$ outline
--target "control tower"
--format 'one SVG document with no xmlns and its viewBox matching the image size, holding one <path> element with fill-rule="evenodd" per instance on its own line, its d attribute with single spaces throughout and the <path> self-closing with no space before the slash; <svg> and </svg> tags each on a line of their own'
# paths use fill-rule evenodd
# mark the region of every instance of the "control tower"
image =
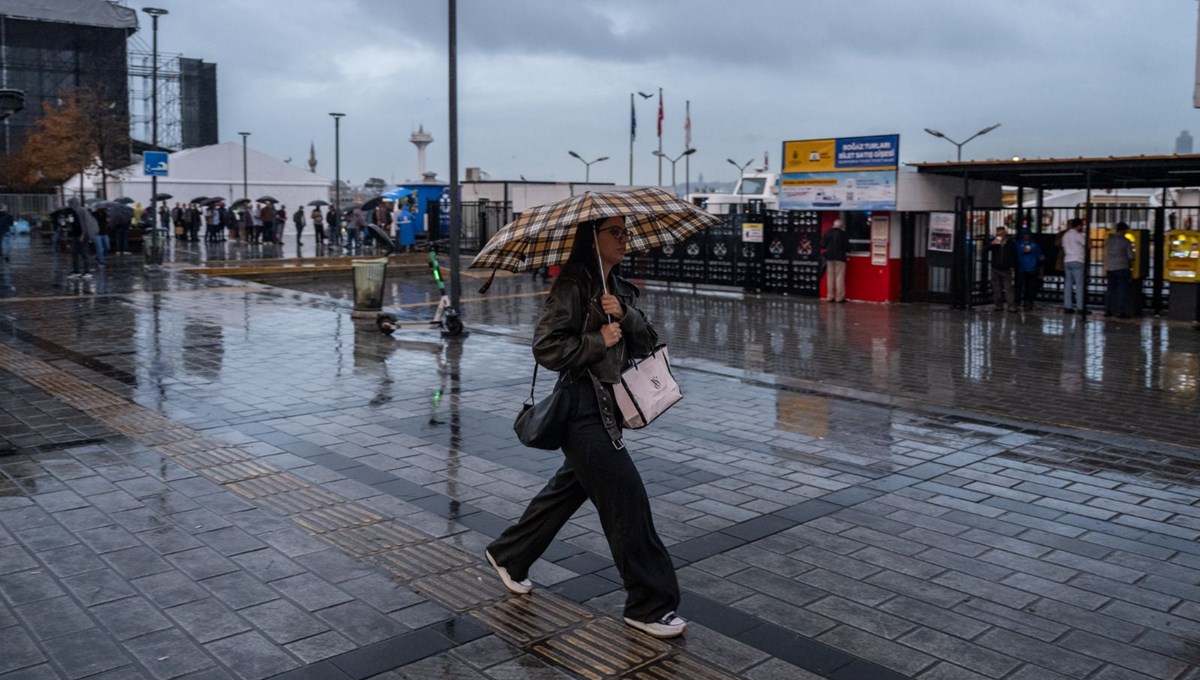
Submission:
<svg viewBox="0 0 1200 680">
<path fill-rule="evenodd" d="M 418 177 L 424 177 L 426 165 L 425 160 L 425 148 L 434 141 L 432 136 L 423 130 L 423 125 L 420 125 L 418 131 L 412 133 L 410 140 L 417 148 L 417 161 Z"/>
</svg>

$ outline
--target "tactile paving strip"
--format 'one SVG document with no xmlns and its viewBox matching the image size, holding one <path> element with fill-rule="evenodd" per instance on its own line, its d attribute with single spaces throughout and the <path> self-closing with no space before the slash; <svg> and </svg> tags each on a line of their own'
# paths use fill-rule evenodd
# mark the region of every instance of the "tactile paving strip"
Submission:
<svg viewBox="0 0 1200 680">
<path fill-rule="evenodd" d="M 508 595 L 500 581 L 491 571 L 473 566 L 421 579 L 409 584 L 413 588 L 427 597 L 456 612 L 464 612 L 503 599 Z"/>
<path fill-rule="evenodd" d="M 249 458 L 248 454 L 229 446 L 203 437 L 198 437 L 193 439 L 156 446 L 154 448 L 165 455 L 174 458 L 195 454 L 211 452 L 221 449 Z"/>
<path fill-rule="evenodd" d="M 206 476 L 220 484 L 224 484 L 277 474 L 279 470 L 251 460 L 249 461 L 242 461 L 211 467 L 204 470 Z"/>
<path fill-rule="evenodd" d="M 682 654 L 674 654 L 645 666 L 623 676 L 630 680 L 737 680 L 738 676 L 726 672 L 709 666 L 700 662 L 696 658 Z"/>
<path fill-rule="evenodd" d="M 435 541 L 430 541 L 372 555 L 366 558 L 392 573 L 400 579 L 406 581 L 474 564 L 474 559 L 463 552 Z"/>
<path fill-rule="evenodd" d="M 326 491 L 310 487 L 261 497 L 256 499 L 258 503 L 281 515 L 290 516 L 315 510 L 319 508 L 344 503 L 345 499 Z"/>
<path fill-rule="evenodd" d="M 325 533 L 357 527 L 381 521 L 383 517 L 360 506 L 347 502 L 343 499 L 339 499 L 339 503 L 308 511 L 294 516 L 293 520 L 311 532 L 320 535 Z M 291 495 L 314 491 L 316 489 L 308 489 L 290 493 L 284 495 Z M 268 496 L 261 500 L 267 501 L 281 496 Z M 334 494 L 325 494 L 329 496 Z"/>
<path fill-rule="evenodd" d="M 510 598 L 493 605 L 471 611 L 471 615 L 500 635 L 522 646 L 550 637 L 582 622 L 595 618 L 592 613 L 562 598 L 537 590 L 529 595 Z"/>
<path fill-rule="evenodd" d="M 264 497 L 307 488 L 309 484 L 297 476 L 285 473 L 264 476 L 253 479 L 226 484 L 227 488 L 241 496 L 248 499 L 258 499 Z"/>
<path fill-rule="evenodd" d="M 322 536 L 324 539 L 350 553 L 359 556 L 366 556 L 376 553 L 426 541 L 429 537 L 396 522 L 384 521 L 362 527 L 330 532 Z"/>
<path fill-rule="evenodd" d="M 580 675 L 594 680 L 621 675 L 669 654 L 674 649 L 670 645 L 611 620 L 604 617 L 546 640 L 534 646 L 533 651 Z"/>
<path fill-rule="evenodd" d="M 252 460 L 250 455 L 236 448 L 226 447 L 192 453 L 185 453 L 175 454 L 175 461 L 191 469 L 196 470 Z M 188 441 L 157 447 L 160 451 L 169 447 L 188 448 L 193 442 Z"/>
</svg>

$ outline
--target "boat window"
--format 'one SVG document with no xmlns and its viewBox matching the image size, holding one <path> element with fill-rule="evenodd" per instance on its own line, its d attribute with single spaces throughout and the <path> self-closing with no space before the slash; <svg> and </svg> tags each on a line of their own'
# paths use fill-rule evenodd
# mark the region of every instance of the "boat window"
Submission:
<svg viewBox="0 0 1200 680">
<path fill-rule="evenodd" d="M 765 193 L 766 178 L 742 178 L 740 195 L 760 195 Z"/>
</svg>

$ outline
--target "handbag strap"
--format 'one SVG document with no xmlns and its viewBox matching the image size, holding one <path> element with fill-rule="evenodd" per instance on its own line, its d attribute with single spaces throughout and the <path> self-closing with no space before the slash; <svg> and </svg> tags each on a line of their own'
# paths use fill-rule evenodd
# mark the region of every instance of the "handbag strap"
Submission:
<svg viewBox="0 0 1200 680">
<path fill-rule="evenodd" d="M 530 394 L 529 399 L 530 399 L 530 403 L 534 403 L 534 398 L 536 381 L 537 377 L 538 368 L 538 364 L 535 360 L 535 367 L 531 384 Z"/>
</svg>

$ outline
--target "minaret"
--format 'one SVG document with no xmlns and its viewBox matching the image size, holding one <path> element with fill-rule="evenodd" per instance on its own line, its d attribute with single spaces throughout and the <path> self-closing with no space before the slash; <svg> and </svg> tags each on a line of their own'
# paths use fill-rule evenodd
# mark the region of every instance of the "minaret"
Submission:
<svg viewBox="0 0 1200 680">
<path fill-rule="evenodd" d="M 310 156 L 308 161 L 308 165 L 311 172 L 315 174 L 315 172 L 317 165 L 317 160 L 315 154 L 315 147 L 311 141 L 310 143 Z"/>
<path fill-rule="evenodd" d="M 432 136 L 425 132 L 422 125 L 420 125 L 418 131 L 413 133 L 410 137 L 410 141 L 417 147 L 417 161 L 418 177 L 424 177 L 425 173 L 425 148 L 434 141 Z"/>
</svg>

